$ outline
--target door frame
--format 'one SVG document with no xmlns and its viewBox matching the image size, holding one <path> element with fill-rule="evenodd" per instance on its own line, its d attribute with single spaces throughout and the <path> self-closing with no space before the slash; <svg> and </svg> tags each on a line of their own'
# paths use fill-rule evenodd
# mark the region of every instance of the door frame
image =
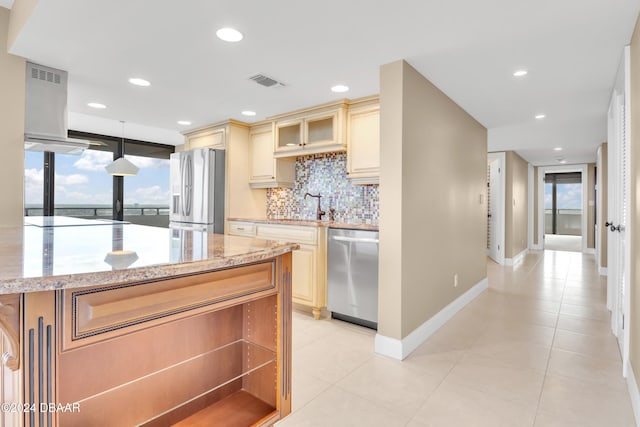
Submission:
<svg viewBox="0 0 640 427">
<path fill-rule="evenodd" d="M 499 191 L 496 210 L 497 214 L 495 231 L 499 231 L 499 232 L 495 240 L 500 248 L 497 255 L 498 259 L 494 259 L 498 264 L 503 265 L 505 264 L 505 215 L 506 175 L 505 171 L 506 159 L 506 152 L 491 152 L 487 154 L 488 167 L 494 161 L 498 161 L 500 170 L 498 187 Z M 491 200 L 495 199 L 495 193 L 491 193 Z"/>
<path fill-rule="evenodd" d="M 603 240 L 601 235 L 605 228 L 603 224 L 609 220 L 604 213 L 603 204 L 599 202 L 608 197 L 608 189 L 604 187 L 603 183 L 604 179 L 603 173 L 604 169 L 602 156 L 603 146 L 601 145 L 597 148 L 596 155 L 596 171 L 595 202 L 596 206 L 594 236 L 596 263 L 598 269 L 598 273 L 602 276 L 607 276 L 607 267 L 603 267 L 602 263 L 603 253 Z M 607 173 L 608 171 L 608 163 L 607 165 Z"/>
<path fill-rule="evenodd" d="M 588 201 L 588 187 L 587 183 L 588 169 L 588 164 L 577 164 L 573 165 L 541 166 L 538 169 L 538 242 L 544 250 L 544 236 L 545 232 L 544 223 L 544 216 L 545 174 L 550 173 L 581 172 L 582 212 L 581 225 L 582 247 L 582 253 L 587 253 L 587 223 Z"/>
</svg>

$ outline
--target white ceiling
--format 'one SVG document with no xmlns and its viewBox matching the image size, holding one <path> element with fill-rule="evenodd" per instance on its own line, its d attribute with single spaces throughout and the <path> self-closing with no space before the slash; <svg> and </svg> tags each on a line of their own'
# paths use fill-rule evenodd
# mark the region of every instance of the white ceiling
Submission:
<svg viewBox="0 0 640 427">
<path fill-rule="evenodd" d="M 14 0 L 0 0 L 0 7 L 5 7 L 3 8 L 11 9 L 12 6 L 14 2 Z"/>
<path fill-rule="evenodd" d="M 230 118 L 251 122 L 284 112 L 345 97 L 354 98 L 379 92 L 379 65 L 404 58 L 489 130 L 489 151 L 513 149 L 535 164 L 556 164 L 554 147 L 561 146 L 569 164 L 595 160 L 595 147 L 606 139 L 606 109 L 624 44 L 628 44 L 640 7 L 640 0 L 447 0 L 401 0 L 381 2 L 366 0 L 327 0 L 312 2 L 293 0 L 249 1 L 227 0 L 191 0 L 187 2 L 140 0 L 41 0 L 10 52 L 38 63 L 69 71 L 69 111 L 173 131 L 184 130 L 175 121 L 190 120 L 193 128 Z M 216 39 L 215 29 L 231 25 L 244 33 L 244 40 L 234 45 Z M 247 78 L 261 72 L 285 83 L 285 87 L 263 88 Z M 126 82 L 132 75 L 151 80 L 150 88 L 134 87 Z M 331 93 L 329 88 L 336 83 L 348 84 L 352 90 L 343 95 Z M 94 110 L 85 105 L 92 101 L 107 104 L 107 110 Z M 530 74 L 519 80 L 511 73 L 523 66 Z M 240 114 L 241 110 L 252 109 L 259 114 L 250 120 Z M 533 118 L 540 112 L 548 115 L 542 122 Z"/>
</svg>

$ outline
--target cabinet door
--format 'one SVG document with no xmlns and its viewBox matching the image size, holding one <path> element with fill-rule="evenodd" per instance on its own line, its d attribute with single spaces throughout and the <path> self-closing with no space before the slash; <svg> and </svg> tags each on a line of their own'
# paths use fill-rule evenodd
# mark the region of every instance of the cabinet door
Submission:
<svg viewBox="0 0 640 427">
<path fill-rule="evenodd" d="M 270 126 L 251 133 L 250 140 L 250 182 L 258 182 L 267 181 L 275 179 L 275 161 L 273 155 L 273 132 Z"/>
<path fill-rule="evenodd" d="M 305 133 L 304 144 L 308 145 L 328 143 L 335 143 L 337 139 L 336 131 L 337 117 L 337 113 L 324 116 L 312 117 L 305 120 Z"/>
<path fill-rule="evenodd" d="M 294 300 L 308 304 L 313 304 L 313 300 L 316 276 L 316 254 L 317 250 L 314 246 L 304 245 L 300 245 L 300 249 L 292 251 L 292 292 Z"/>
<path fill-rule="evenodd" d="M 379 179 L 380 155 L 380 138 L 379 107 L 375 107 L 377 108 L 358 111 L 349 112 L 348 135 L 348 174 L 350 179 L 357 184 L 366 184 L 377 183 Z"/>
<path fill-rule="evenodd" d="M 291 120 L 279 122 L 276 122 L 274 127 L 275 141 L 275 151 L 290 151 L 299 149 L 303 146 L 302 133 L 302 119 L 297 120 Z"/>
<path fill-rule="evenodd" d="M 188 149 L 205 148 L 212 148 L 225 149 L 225 129 L 215 129 L 197 133 L 187 137 Z"/>
</svg>

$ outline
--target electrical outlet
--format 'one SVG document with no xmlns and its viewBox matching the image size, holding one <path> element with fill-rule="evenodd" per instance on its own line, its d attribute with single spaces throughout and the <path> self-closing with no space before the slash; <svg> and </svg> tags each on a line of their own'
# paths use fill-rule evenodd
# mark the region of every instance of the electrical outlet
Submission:
<svg viewBox="0 0 640 427">
<path fill-rule="evenodd" d="M 456 272 L 453 277 L 453 283 L 454 287 L 457 287 L 458 285 L 458 275 Z"/>
</svg>

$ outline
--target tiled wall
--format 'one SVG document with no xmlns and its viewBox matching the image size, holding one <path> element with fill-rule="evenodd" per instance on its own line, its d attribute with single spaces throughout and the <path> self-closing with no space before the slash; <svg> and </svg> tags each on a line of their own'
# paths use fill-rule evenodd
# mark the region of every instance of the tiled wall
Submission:
<svg viewBox="0 0 640 427">
<path fill-rule="evenodd" d="M 298 157 L 295 165 L 296 180 L 292 189 L 278 188 L 267 190 L 267 218 L 272 219 L 316 219 L 317 198 L 308 197 L 304 201 L 304 194 L 308 192 L 315 195 L 322 194 L 321 208 L 328 213 L 322 219 L 329 219 L 329 208 L 336 208 L 335 217 L 336 222 L 377 224 L 379 216 L 379 192 L 378 185 L 372 185 L 358 186 L 351 184 L 346 174 L 346 153 L 332 153 Z"/>
</svg>

